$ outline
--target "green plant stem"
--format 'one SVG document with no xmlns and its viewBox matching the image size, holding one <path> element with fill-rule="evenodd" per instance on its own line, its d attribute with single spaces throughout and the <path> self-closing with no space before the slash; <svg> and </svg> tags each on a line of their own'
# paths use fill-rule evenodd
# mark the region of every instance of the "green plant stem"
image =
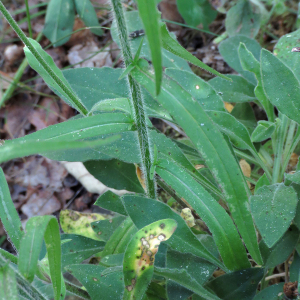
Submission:
<svg viewBox="0 0 300 300">
<path fill-rule="evenodd" d="M 141 165 L 144 177 L 146 188 L 146 192 L 148 197 L 152 198 L 156 198 L 156 188 L 155 179 L 151 180 L 150 171 L 153 159 L 150 147 L 150 141 L 148 133 L 147 122 L 147 116 L 145 112 L 142 96 L 141 90 L 139 84 L 135 82 L 130 73 L 127 77 L 128 79 L 129 87 L 131 95 L 131 105 L 133 113 L 134 120 L 137 127 L 138 138 L 141 156 Z M 111 0 L 112 5 L 118 30 L 120 43 L 124 61 L 126 69 L 130 65 L 133 59 L 130 46 L 125 18 L 121 2 L 121 0 Z"/>
<path fill-rule="evenodd" d="M 28 65 L 28 62 L 26 58 L 24 58 L 15 75 L 12 82 L 10 83 L 9 87 L 8 87 L 0 100 L 0 108 L 2 107 L 5 102 L 6 101 L 11 97 L 19 82 L 25 70 Z M 38 36 L 36 40 L 38 42 L 40 41 L 43 35 L 41 31 Z"/>
<path fill-rule="evenodd" d="M 25 0 L 26 10 L 27 19 L 28 27 L 29 37 L 32 38 L 32 29 L 31 24 L 30 13 L 29 9 L 28 0 Z"/>
<path fill-rule="evenodd" d="M 293 136 L 293 141 L 291 146 L 284 159 L 282 166 L 282 171 L 283 169 L 282 175 L 282 177 L 286 169 L 289 162 L 291 156 L 297 146 L 300 141 L 300 129 L 298 126 L 298 129 L 294 137 Z"/>
<path fill-rule="evenodd" d="M 33 55 L 37 60 L 43 67 L 48 74 L 56 83 L 68 96 L 72 101 L 76 108 L 81 114 L 86 115 L 87 115 L 88 111 L 87 110 L 82 104 L 73 92 L 73 91 L 68 88 L 60 79 L 55 73 L 34 47 L 15 21 L 9 13 L 3 4 L 1 0 L 0 3 L 0 10 L 7 21 L 17 34 L 21 40 L 27 47 L 30 50 Z"/>
<path fill-rule="evenodd" d="M 272 184 L 278 183 L 282 181 L 282 177 L 280 175 L 280 167 L 282 163 L 282 159 L 283 147 L 289 123 L 288 119 L 285 115 L 281 114 L 280 113 L 281 124 L 279 128 L 276 130 L 279 130 L 275 133 L 276 147 L 275 155 L 274 160 L 273 175 L 272 180 Z"/>
<path fill-rule="evenodd" d="M 261 147 L 259 151 L 259 154 L 265 163 L 269 168 L 272 168 L 273 166 L 273 160 L 270 154 L 262 147 Z"/>
</svg>

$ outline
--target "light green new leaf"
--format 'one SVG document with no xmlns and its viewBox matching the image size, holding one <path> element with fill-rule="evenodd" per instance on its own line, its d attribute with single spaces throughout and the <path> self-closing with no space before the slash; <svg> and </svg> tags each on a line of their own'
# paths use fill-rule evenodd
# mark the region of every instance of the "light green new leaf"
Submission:
<svg viewBox="0 0 300 300">
<path fill-rule="evenodd" d="M 291 69 L 288 68 L 284 63 L 271 53 L 263 48 L 261 55 L 261 70 L 263 87 L 266 94 L 271 103 L 278 108 L 279 111 L 298 123 L 300 122 L 300 83 Z"/>
<path fill-rule="evenodd" d="M 145 32 L 148 40 L 151 53 L 151 57 L 153 65 L 155 71 L 156 93 L 158 96 L 160 89 L 162 78 L 162 64 L 161 41 L 161 36 L 159 25 L 160 14 L 157 9 L 155 0 L 137 0 L 139 14 L 144 26 Z"/>
<path fill-rule="evenodd" d="M 18 264 L 19 270 L 23 276 L 31 282 L 33 281 L 37 268 L 38 260 L 43 240 L 45 240 L 48 256 L 51 279 L 54 291 L 54 296 L 55 300 L 60 299 L 62 285 L 61 266 L 61 248 L 59 228 L 57 220 L 54 216 L 37 216 L 29 219 L 26 224 L 26 233 L 21 241 Z"/>
<path fill-rule="evenodd" d="M 75 0 L 75 2 L 76 10 L 80 18 L 82 19 L 86 26 L 91 27 L 100 27 L 100 26 L 96 12 L 90 0 Z M 100 36 L 103 35 L 103 30 L 100 28 L 90 28 L 91 32 L 95 34 Z"/>
<path fill-rule="evenodd" d="M 215 89 L 222 98 L 224 102 L 232 102 L 236 103 L 243 102 L 250 102 L 256 100 L 255 96 L 254 91 L 255 86 L 244 78 L 238 75 L 234 75 L 228 74 L 227 76 L 233 80 L 229 83 L 225 80 L 219 77 L 216 77 L 210 80 L 209 79 L 209 84 Z"/>
<path fill-rule="evenodd" d="M 63 75 L 61 71 L 55 64 L 51 56 L 45 52 L 42 48 L 39 43 L 32 39 L 29 40 L 35 49 L 44 61 L 48 66 L 48 70 L 45 70 L 44 68 L 27 47 L 24 48 L 24 51 L 29 64 L 44 80 L 49 87 L 51 89 L 67 103 L 73 107 L 81 113 L 81 114 L 86 115 L 87 111 L 85 107 L 74 91 L 72 89 L 70 85 Z"/>
<path fill-rule="evenodd" d="M 207 290 L 200 284 L 190 276 L 184 268 L 180 269 L 175 269 L 163 268 L 155 267 L 154 271 L 156 275 L 164 276 L 165 278 L 170 279 L 181 285 L 202 297 L 207 300 L 221 300 L 219 297 L 213 294 Z"/>
<path fill-rule="evenodd" d="M 159 201 L 155 201 L 144 197 L 133 195 L 124 195 L 123 200 L 126 211 L 138 229 L 140 229 L 149 224 L 164 218 L 170 218 L 175 220 L 178 225 L 176 230 L 170 239 L 166 243 L 168 246 L 177 251 L 185 253 L 191 253 L 196 256 L 198 256 L 223 269 L 225 268 L 216 257 L 206 249 L 202 243 L 195 236 L 182 218 L 167 205 Z M 151 210 L 151 214 L 147 213 Z"/>
<path fill-rule="evenodd" d="M 170 164 L 166 161 L 161 160 L 156 168 L 156 172 L 165 181 L 174 188 L 179 195 L 184 198 L 197 213 L 205 223 L 212 233 L 217 246 L 225 266 L 230 270 L 241 270 L 250 266 L 248 261 L 246 252 L 235 226 L 227 213 L 211 195 L 198 183 L 194 179 L 175 164 Z"/>
<path fill-rule="evenodd" d="M 256 85 L 257 81 L 255 78 L 254 74 L 244 70 L 239 60 L 237 59 L 238 55 L 238 51 L 240 43 L 244 43 L 249 50 L 259 62 L 260 56 L 261 47 L 257 41 L 246 36 L 242 35 L 236 35 L 231 37 L 220 43 L 219 47 L 219 51 L 222 56 L 228 65 L 243 76 L 247 80 L 254 85 Z"/>
<path fill-rule="evenodd" d="M 252 300 L 256 293 L 257 287 L 262 278 L 264 274 L 263 268 L 252 268 L 243 270 L 222 275 L 209 282 L 205 287 L 206 287 L 212 290 L 223 300 L 243 299 L 244 300 Z"/>
<path fill-rule="evenodd" d="M 112 143 L 121 138 L 121 135 L 115 135 L 106 138 L 93 141 L 74 141 L 70 142 L 62 141 L 31 141 L 27 143 L 23 141 L 17 140 L 12 143 L 0 147 L 0 163 L 16 158 L 23 157 L 35 154 L 46 155 L 50 152 L 61 151 L 61 150 L 65 151 L 75 149 L 84 149 L 94 147 L 101 146 Z"/>
<path fill-rule="evenodd" d="M 251 255 L 255 261 L 261 262 L 260 255 L 256 238 L 256 234 L 252 218 L 250 211 L 248 199 L 249 191 L 241 170 L 238 164 L 222 134 L 205 112 L 199 103 L 192 98 L 191 95 L 184 90 L 174 81 L 168 78 L 164 78 L 160 95 L 156 98 L 170 113 L 187 134 L 205 160 L 206 164 L 212 172 L 215 178 L 222 190 L 234 220 L 243 239 Z M 141 61 L 140 69 L 136 68 L 131 73 L 134 78 L 141 84 L 154 96 L 154 81 L 151 74 L 148 70 L 148 66 L 142 65 L 144 61 Z"/>
<path fill-rule="evenodd" d="M 270 138 L 275 130 L 276 126 L 275 123 L 273 123 L 268 121 L 260 120 L 262 121 L 258 121 L 258 125 L 252 133 L 251 137 L 251 141 L 254 142 L 261 142 L 265 140 Z"/>
<path fill-rule="evenodd" d="M 70 35 L 73 30 L 73 26 L 75 17 L 75 9 L 73 0 L 51 0 L 48 5 L 47 10 L 45 21 L 45 25 L 43 31 L 44 35 L 53 43 L 55 47 L 62 45 L 70 39 Z M 55 42 L 59 40 L 56 44 Z"/>
<path fill-rule="evenodd" d="M 255 8 L 253 4 L 247 0 L 239 0 L 227 13 L 225 23 L 226 30 L 230 37 L 239 34 L 251 37 L 251 38 L 255 38 L 260 28 L 260 14 L 256 13 L 253 8 Z"/>
<path fill-rule="evenodd" d="M 295 215 L 298 201 L 297 195 L 294 189 L 286 186 L 282 183 L 269 186 L 264 186 L 259 189 L 254 196 L 251 196 L 251 210 L 256 224 L 265 242 L 268 246 L 270 248 L 281 238 L 289 227 Z"/>
<path fill-rule="evenodd" d="M 4 174 L 2 168 L 0 168 L 0 218 L 3 225 L 10 241 L 11 241 L 12 245 L 18 253 L 20 248 L 20 242 L 24 234 L 22 225 L 18 214 L 11 198 L 9 188 Z"/>
<path fill-rule="evenodd" d="M 177 226 L 176 221 L 171 219 L 163 219 L 148 225 L 138 231 L 133 237 L 128 245 L 124 257 L 123 268 L 125 288 L 123 298 L 125 300 L 134 299 L 141 300 L 153 276 L 155 256 L 158 250 L 160 243 L 167 240 L 171 237 Z"/>
<path fill-rule="evenodd" d="M 257 183 L 256 181 L 255 189 L 254 193 L 257 194 L 258 189 L 264 186 L 267 186 L 271 184 L 265 173 L 258 179 Z"/>
<path fill-rule="evenodd" d="M 17 300 L 19 299 L 18 294 L 16 278 L 14 271 L 10 268 L 8 264 L 1 267 L 0 268 L 0 299 L 3 300 Z"/>
<path fill-rule="evenodd" d="M 179 12 L 184 19 L 188 25 L 196 27 L 201 23 L 202 24 L 204 29 L 208 29 L 208 25 L 212 22 L 213 22 L 217 15 L 217 11 L 213 9 L 212 8 L 208 0 L 177 0 L 177 7 Z"/>
<path fill-rule="evenodd" d="M 231 81 L 232 80 L 228 77 L 218 72 L 212 68 L 209 67 L 201 61 L 194 56 L 188 51 L 184 48 L 173 38 L 171 36 L 168 31 L 165 23 L 161 23 L 160 27 L 161 33 L 162 43 L 162 47 L 170 52 L 203 69 L 215 75 L 225 79 L 229 81 Z"/>
</svg>

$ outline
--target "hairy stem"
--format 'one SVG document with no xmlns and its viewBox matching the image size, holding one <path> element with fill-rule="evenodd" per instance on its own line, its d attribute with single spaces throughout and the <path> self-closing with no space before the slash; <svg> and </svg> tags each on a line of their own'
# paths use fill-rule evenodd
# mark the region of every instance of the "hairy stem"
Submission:
<svg viewBox="0 0 300 300">
<path fill-rule="evenodd" d="M 146 188 L 146 192 L 148 197 L 152 198 L 156 198 L 156 188 L 155 179 L 151 179 L 150 172 L 151 165 L 153 160 L 151 151 L 150 146 L 150 141 L 148 133 L 147 122 L 147 115 L 146 115 L 140 86 L 137 82 L 136 83 L 130 74 L 127 76 L 128 80 L 129 88 L 131 95 L 131 105 L 133 113 L 134 120 L 137 127 L 138 137 L 141 156 L 141 167 L 143 172 Z M 111 0 L 112 6 L 116 21 L 118 30 L 121 48 L 123 56 L 124 62 L 126 68 L 131 64 L 132 60 L 132 56 L 124 14 L 121 2 L 121 0 Z"/>
<path fill-rule="evenodd" d="M 36 59 L 43 67 L 48 74 L 57 84 L 68 96 L 75 106 L 78 111 L 83 115 L 87 115 L 88 112 L 76 96 L 74 92 L 64 84 L 51 68 L 38 52 L 34 47 L 30 41 L 26 36 L 18 25 L 7 10 L 3 4 L 1 0 L 0 2 L 0 10 L 7 21 L 13 29 L 17 34 L 21 40 L 25 45 L 31 52 Z"/>
</svg>

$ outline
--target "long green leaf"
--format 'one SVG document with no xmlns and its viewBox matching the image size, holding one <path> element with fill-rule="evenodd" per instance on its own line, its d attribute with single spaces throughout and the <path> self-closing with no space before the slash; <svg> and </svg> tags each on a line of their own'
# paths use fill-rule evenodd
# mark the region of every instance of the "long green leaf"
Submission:
<svg viewBox="0 0 300 300">
<path fill-rule="evenodd" d="M 60 299 L 62 285 L 61 266 L 61 251 L 59 227 L 57 220 L 54 216 L 39 216 L 30 218 L 26 225 L 26 233 L 21 242 L 19 258 L 18 264 L 19 270 L 23 276 L 31 282 L 32 282 L 37 269 L 38 260 L 43 240 L 44 239 L 46 244 L 48 256 L 51 279 L 54 291 L 55 300 Z"/>
<path fill-rule="evenodd" d="M 5 300 L 18 300 L 18 294 L 16 278 L 14 271 L 10 268 L 8 264 L 1 267 L 0 268 L 0 299 Z"/>
<path fill-rule="evenodd" d="M 169 164 L 168 161 L 160 161 L 156 169 L 157 174 L 176 190 L 179 194 L 182 197 L 194 208 L 197 213 L 206 224 L 213 235 L 216 244 L 225 265 L 230 270 L 238 270 L 250 267 L 246 252 L 235 226 L 227 213 L 209 193 L 187 173 L 175 164 Z"/>
<path fill-rule="evenodd" d="M 170 113 L 184 130 L 196 147 L 199 152 L 205 160 L 222 190 L 234 220 L 243 239 L 251 255 L 256 262 L 261 264 L 262 262 L 258 246 L 253 220 L 250 211 L 248 197 L 250 194 L 241 170 L 227 143 L 222 135 L 205 112 L 199 103 L 195 101 L 192 97 L 175 82 L 168 78 L 164 78 L 160 95 L 157 97 L 157 101 L 167 108 Z M 154 85 L 152 76 L 148 71 L 148 64 L 146 67 L 142 65 L 144 61 L 141 60 L 141 68 L 135 68 L 132 72 L 133 77 L 145 87 L 154 95 Z"/>
<path fill-rule="evenodd" d="M 87 110 L 80 99 L 72 89 L 70 85 L 63 75 L 61 70 L 56 66 L 51 56 L 45 52 L 42 48 L 39 43 L 32 39 L 28 39 L 37 54 L 40 58 L 46 65 L 47 69 L 38 61 L 36 57 L 27 46 L 24 49 L 25 54 L 29 64 L 35 71 L 39 73 L 49 87 L 57 94 L 67 103 L 73 107 L 81 113 L 81 114 L 85 115 L 87 114 Z"/>
<path fill-rule="evenodd" d="M 19 252 L 20 246 L 20 242 L 24 234 L 22 225 L 18 214 L 11 198 L 9 188 L 6 181 L 2 168 L 0 168 L 0 218 L 3 225 L 7 233 L 8 237 L 16 251 Z"/>
<path fill-rule="evenodd" d="M 138 231 L 133 237 L 128 245 L 124 256 L 123 267 L 124 279 L 125 287 L 123 299 L 126 300 L 141 300 L 153 276 L 155 255 L 158 251 L 158 248 L 161 242 L 168 240 L 176 229 L 177 225 L 176 221 L 171 219 L 163 219 L 148 225 Z"/>
<path fill-rule="evenodd" d="M 61 40 L 53 45 L 56 47 L 62 45 L 70 39 L 70 35 L 72 31 L 75 17 L 75 9 L 73 0 L 51 0 L 48 5 L 47 10 L 45 21 L 45 25 L 43 31 L 44 35 L 53 43 L 59 40 Z M 66 37 L 63 39 L 61 38 Z"/>
<path fill-rule="evenodd" d="M 74 141 L 70 142 L 62 141 L 30 141 L 29 143 L 25 143 L 21 141 L 15 142 L 6 146 L 5 145 L 0 148 L 0 163 L 16 158 L 23 157 L 35 154 L 39 154 L 41 155 L 46 154 L 52 151 L 63 150 L 77 149 L 81 149 L 100 146 L 108 144 L 115 141 L 122 136 L 115 135 L 105 139 L 88 142 L 88 141 L 83 142 L 79 141 Z"/>
<path fill-rule="evenodd" d="M 161 23 L 160 27 L 161 33 L 162 43 L 162 47 L 172 53 L 182 58 L 203 69 L 215 75 L 225 79 L 229 81 L 231 81 L 232 80 L 228 77 L 218 72 L 212 68 L 209 67 L 201 61 L 194 56 L 179 44 L 176 40 L 171 37 L 168 31 L 165 23 Z"/>
<path fill-rule="evenodd" d="M 148 41 L 151 53 L 151 57 L 153 65 L 155 71 L 156 93 L 158 95 L 160 91 L 160 87 L 162 79 L 162 64 L 161 41 L 161 34 L 159 24 L 160 15 L 156 7 L 156 0 L 137 0 L 139 14 L 144 26 Z"/>
</svg>

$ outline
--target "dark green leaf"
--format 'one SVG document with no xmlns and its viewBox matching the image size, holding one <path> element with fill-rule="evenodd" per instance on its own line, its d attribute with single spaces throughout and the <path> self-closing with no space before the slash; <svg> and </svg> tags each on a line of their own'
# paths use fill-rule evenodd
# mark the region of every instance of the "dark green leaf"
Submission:
<svg viewBox="0 0 300 300">
<path fill-rule="evenodd" d="M 259 245 L 264 262 L 264 265 L 266 269 L 268 269 L 276 266 L 280 264 L 286 260 L 292 252 L 296 246 L 298 242 L 300 233 L 296 226 L 292 225 L 284 235 L 272 248 L 268 248 L 268 246 L 264 243 L 263 239 Z"/>
<path fill-rule="evenodd" d="M 121 224 L 125 219 L 127 217 L 123 216 L 117 216 L 111 219 L 96 221 L 91 224 L 94 231 L 98 234 L 101 239 L 101 240 L 105 242 L 109 240 L 109 239 L 113 233 Z"/>
<path fill-rule="evenodd" d="M 230 270 L 238 270 L 249 267 L 249 264 L 245 250 L 238 233 L 233 223 L 227 213 L 205 190 L 201 185 L 194 181 L 192 177 L 182 170 L 175 164 L 170 164 L 166 161 L 160 161 L 156 169 L 158 175 L 176 190 L 179 195 L 184 198 L 197 213 L 206 224 L 209 229 L 212 233 L 221 256 L 226 267 Z"/>
<path fill-rule="evenodd" d="M 244 300 L 252 300 L 255 295 L 258 284 L 261 280 L 263 278 L 264 272 L 263 268 L 249 268 L 251 269 L 242 270 L 235 272 L 223 275 L 216 278 L 205 286 L 212 290 L 223 300 L 243 299 Z"/>
<path fill-rule="evenodd" d="M 100 27 L 100 26 L 96 12 L 93 6 L 90 1 L 91 0 L 74 0 L 75 2 L 76 10 L 79 16 L 83 21 L 87 27 Z M 101 28 L 90 28 L 91 32 L 95 34 L 100 36 L 104 34 Z"/>
<path fill-rule="evenodd" d="M 51 0 L 48 5 L 47 10 L 45 21 L 45 26 L 43 30 L 44 35 L 53 43 L 55 47 L 62 45 L 70 39 L 70 35 L 73 30 L 73 26 L 75 17 L 75 9 L 73 0 Z M 56 43 L 54 42 L 59 41 Z"/>
<path fill-rule="evenodd" d="M 122 215 L 127 215 L 127 213 L 119 196 L 110 191 L 107 191 L 98 198 L 94 204 L 105 209 L 116 212 Z"/>
<path fill-rule="evenodd" d="M 284 283 L 279 283 L 270 286 L 259 292 L 253 299 L 254 300 L 278 300 L 278 294 L 283 292 L 283 289 Z"/>
<path fill-rule="evenodd" d="M 237 59 L 238 55 L 238 50 L 240 43 L 244 43 L 249 51 L 253 53 L 254 57 L 259 61 L 260 59 L 260 55 L 261 47 L 257 41 L 246 36 L 242 35 L 236 35 L 225 40 L 219 45 L 219 49 L 220 53 L 229 66 L 239 73 L 252 84 L 255 85 L 257 84 L 254 74 L 250 73 L 249 71 L 245 71 L 241 65 L 240 61 Z"/>
<path fill-rule="evenodd" d="M 158 220 L 168 218 L 176 220 L 177 224 L 177 229 L 170 239 L 166 242 L 171 248 L 177 251 L 191 253 L 207 260 L 216 265 L 220 265 L 220 262 L 211 254 L 209 252 L 194 235 L 186 224 L 184 220 L 167 205 L 161 202 L 139 196 L 128 195 L 124 195 L 123 200 L 126 210 L 134 223 L 139 229 Z"/>
<path fill-rule="evenodd" d="M 160 95 L 157 97 L 157 101 L 167 108 L 170 113 L 178 123 L 184 130 L 196 147 L 199 152 L 205 159 L 206 164 L 212 172 L 215 178 L 222 189 L 232 215 L 240 233 L 248 249 L 252 256 L 257 262 L 261 262 L 253 221 L 249 210 L 248 201 L 249 191 L 238 164 L 222 134 L 218 130 L 215 125 L 205 112 L 199 103 L 195 101 L 192 97 L 175 82 L 169 78 L 164 78 Z M 135 68 L 132 73 L 133 77 L 150 91 L 153 96 L 155 92 L 153 78 L 148 70 L 148 66 L 141 65 L 141 69 Z"/>
<path fill-rule="evenodd" d="M 177 69 L 166 69 L 164 73 L 171 77 L 176 81 L 188 92 L 202 105 L 205 110 L 210 110 L 225 111 L 224 107 L 224 103 L 222 102 L 222 98 L 216 92 L 208 83 L 193 73 Z M 220 80 L 224 81 L 228 85 L 232 85 L 222 78 L 216 77 L 215 79 L 219 78 Z"/>
<path fill-rule="evenodd" d="M 261 66 L 262 80 L 263 86 L 267 96 L 272 104 L 277 107 L 279 111 L 298 123 L 300 122 L 300 105 L 299 98 L 300 84 L 298 80 L 292 70 L 287 67 L 284 63 L 267 50 L 263 49 L 261 56 Z"/>
<path fill-rule="evenodd" d="M 18 214 L 11 198 L 9 188 L 4 174 L 2 168 L 0 168 L 0 215 L 1 221 L 4 227 L 9 239 L 14 247 L 18 253 L 20 248 L 20 244 L 21 240 L 24 235 L 24 231 Z"/>
<path fill-rule="evenodd" d="M 202 24 L 204 29 L 208 29 L 208 25 L 215 19 L 217 15 L 217 11 L 213 10 L 208 0 L 177 0 L 177 7 L 179 12 L 189 26 L 190 25 L 196 27 L 200 24 Z"/>
<path fill-rule="evenodd" d="M 293 258 L 292 264 L 291 264 L 289 269 L 290 273 L 290 282 L 293 282 L 298 281 L 299 276 L 300 264 L 300 257 L 297 251 L 295 251 Z"/>
<path fill-rule="evenodd" d="M 239 0 L 227 13 L 225 23 L 226 30 L 230 37 L 239 34 L 247 36 L 254 38 L 257 34 L 260 28 L 260 14 L 255 12 L 255 7 L 252 3 L 247 0 Z"/>
<path fill-rule="evenodd" d="M 254 92 L 255 86 L 251 83 L 242 77 L 238 75 L 233 75 L 229 74 L 228 77 L 232 79 L 232 82 L 229 83 L 225 80 L 219 77 L 216 77 L 210 80 L 209 83 L 218 93 L 222 98 L 224 102 L 247 102 L 254 101 L 256 98 Z"/>
<path fill-rule="evenodd" d="M 270 138 L 275 130 L 276 126 L 275 123 L 274 123 L 267 121 L 261 120 L 263 121 L 258 121 L 258 124 L 254 131 L 252 133 L 251 138 L 252 142 L 261 142 L 265 140 Z"/>
<path fill-rule="evenodd" d="M 135 165 L 130 164 L 114 159 L 105 161 L 101 160 L 93 161 L 88 161 L 84 163 L 84 164 L 87 169 L 94 177 L 107 186 L 115 189 L 122 190 L 126 190 L 135 192 L 139 193 L 143 193 L 144 191 L 137 177 Z"/>
<path fill-rule="evenodd" d="M 122 299 L 124 288 L 123 274 L 122 269 L 115 270 L 114 272 L 106 273 L 105 276 L 101 274 L 107 270 L 105 267 L 98 265 L 77 264 L 68 266 L 67 270 L 80 281 L 87 290 L 92 300 L 99 300 L 99 295 L 102 300 Z"/>
<path fill-rule="evenodd" d="M 163 268 L 155 267 L 154 273 L 158 275 L 163 276 L 176 282 L 195 293 L 203 297 L 207 300 L 220 300 L 220 298 L 211 293 L 205 289 L 205 288 L 189 275 L 186 270 L 182 268 L 180 269 L 175 269 Z"/>
<path fill-rule="evenodd" d="M 80 263 L 84 260 L 99 252 L 103 250 L 105 243 L 101 241 L 98 241 L 84 237 L 79 235 L 69 234 L 61 234 L 61 241 L 71 239 L 71 241 L 61 244 L 62 252 L 62 270 L 66 266 L 76 263 Z"/>
<path fill-rule="evenodd" d="M 224 75 L 209 67 L 201 61 L 194 56 L 188 51 L 178 43 L 176 39 L 172 38 L 170 34 L 167 29 L 166 24 L 162 23 L 161 22 L 160 30 L 161 28 L 162 47 L 172 53 L 179 57 L 184 59 L 189 62 L 215 75 L 225 79 L 229 81 L 231 81 L 228 77 Z"/>
<path fill-rule="evenodd" d="M 251 196 L 250 201 L 251 210 L 256 224 L 266 244 L 270 248 L 281 238 L 289 227 L 295 215 L 298 199 L 295 190 L 291 187 L 287 187 L 283 184 L 278 184 L 261 187 L 254 196 Z"/>
</svg>

